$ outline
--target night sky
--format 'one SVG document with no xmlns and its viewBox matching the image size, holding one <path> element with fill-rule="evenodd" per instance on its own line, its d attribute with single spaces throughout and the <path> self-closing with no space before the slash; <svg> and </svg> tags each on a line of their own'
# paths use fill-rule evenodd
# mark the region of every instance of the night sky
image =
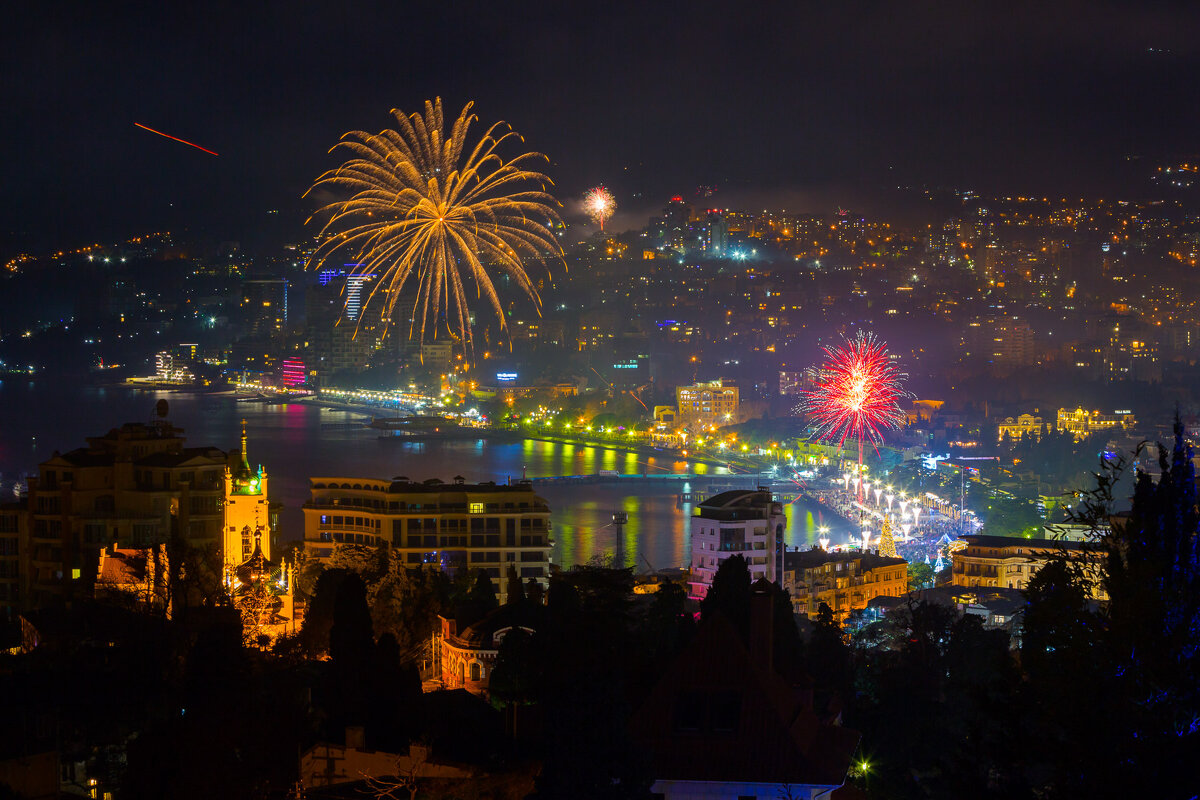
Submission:
<svg viewBox="0 0 1200 800">
<path fill-rule="evenodd" d="M 554 163 L 548 168 L 571 215 L 573 197 L 604 181 L 621 200 L 625 226 L 641 225 L 668 193 L 694 194 L 700 184 L 719 188 L 712 205 L 774 205 L 820 211 L 837 202 L 871 203 L 896 185 L 958 186 L 983 192 L 1074 193 L 1138 192 L 1156 162 L 1196 155 L 1200 141 L 1200 4 L 1136 3 L 706 2 L 560 3 L 286 3 L 28 4 L 4 21 L 0 53 L 3 100 L 3 234 L 67 245 L 172 226 L 235 239 L 252 234 L 275 208 L 284 227 L 299 230 L 305 206 L 300 196 L 314 177 L 335 162 L 325 152 L 345 130 L 387 128 L 391 107 L 413 110 L 437 94 L 454 110 L 472 98 L 483 121 L 507 120 Z M 138 129 L 136 121 L 220 152 L 219 158 Z"/>
</svg>

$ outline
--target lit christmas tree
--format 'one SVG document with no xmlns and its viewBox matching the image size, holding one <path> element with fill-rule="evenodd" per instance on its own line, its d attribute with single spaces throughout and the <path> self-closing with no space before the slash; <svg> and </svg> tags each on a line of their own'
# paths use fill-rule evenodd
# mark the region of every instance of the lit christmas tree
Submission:
<svg viewBox="0 0 1200 800">
<path fill-rule="evenodd" d="M 898 557 L 894 538 L 892 534 L 892 527 L 890 515 L 885 515 L 883 520 L 879 546 L 879 555 L 887 557 Z"/>
</svg>

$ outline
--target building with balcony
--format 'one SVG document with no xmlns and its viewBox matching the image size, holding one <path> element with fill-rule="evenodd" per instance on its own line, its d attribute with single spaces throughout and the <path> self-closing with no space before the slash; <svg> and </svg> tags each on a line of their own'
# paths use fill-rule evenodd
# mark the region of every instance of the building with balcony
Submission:
<svg viewBox="0 0 1200 800">
<path fill-rule="evenodd" d="M 1040 417 L 1029 414 L 1020 414 L 1016 418 L 1008 417 L 998 424 L 998 441 L 1002 443 L 1006 438 L 1014 443 L 1028 436 L 1039 442 L 1048 431 L 1049 425 Z"/>
<path fill-rule="evenodd" d="M 26 606 L 39 607 L 91 594 L 101 550 L 114 544 L 121 548 L 146 547 L 167 542 L 175 531 L 192 547 L 215 550 L 222 544 L 223 476 L 228 464 L 225 452 L 213 447 L 186 448 L 183 431 L 162 418 L 152 423 L 128 423 L 101 436 L 87 438 L 87 446 L 64 453 L 56 452 L 39 466 L 39 476 L 30 479 L 27 499 L 28 533 L 25 567 Z"/>
<path fill-rule="evenodd" d="M 676 389 L 678 417 L 704 425 L 712 424 L 721 425 L 738 421 L 739 405 L 739 391 L 736 386 L 728 385 L 722 380 L 703 382 L 688 386 L 678 386 Z"/>
<path fill-rule="evenodd" d="M 749 566 L 752 581 L 763 578 L 773 583 L 778 577 L 785 518 L 782 504 L 775 501 L 769 489 L 760 486 L 757 490 L 733 490 L 720 493 L 699 504 L 690 520 L 692 551 L 690 576 L 688 582 L 690 597 L 698 599 L 705 597 L 720 564 L 729 557 L 741 554 Z"/>
<path fill-rule="evenodd" d="M 523 481 L 509 485 L 489 483 L 467 484 L 459 477 L 450 485 L 435 479 L 420 484 L 404 478 L 389 480 L 336 477 L 310 478 L 310 500 L 304 506 L 306 552 L 320 560 L 328 561 L 338 543 L 390 547 L 411 567 L 432 566 L 452 574 L 462 569 L 483 569 L 497 586 L 501 604 L 508 600 L 507 569 L 511 564 L 522 580 L 535 579 L 544 588 L 548 586 L 550 549 L 549 526 L 550 511 L 544 499 L 536 495 L 531 482 Z"/>
<path fill-rule="evenodd" d="M 975 535 L 967 535 L 959 538 L 967 547 L 952 552 L 952 585 L 967 587 L 991 587 L 1017 589 L 1025 589 L 1032 578 L 1051 557 L 1061 553 L 1080 560 L 1089 567 L 1099 567 L 1100 555 L 1090 549 L 1087 542 L 1064 538 L 1048 539 Z M 1108 597 L 1097 581 L 1093 586 L 1093 599 L 1104 600 Z"/>
<path fill-rule="evenodd" d="M 1136 425 L 1135 415 L 1127 410 L 1118 410 L 1111 414 L 1103 414 L 1098 411 L 1086 411 L 1082 407 L 1072 410 L 1061 407 L 1057 413 L 1057 430 L 1071 433 L 1077 441 L 1081 441 L 1096 432 L 1112 430 L 1117 431 L 1129 431 Z"/>
<path fill-rule="evenodd" d="M 819 548 L 785 553 L 781 585 L 790 592 L 794 612 L 815 618 L 821 603 L 825 603 L 833 611 L 835 619 L 844 620 L 852 611 L 865 609 L 875 597 L 900 597 L 908 592 L 907 562 L 902 558 L 881 556 L 874 552 L 828 552 Z"/>
<path fill-rule="evenodd" d="M 165 419 L 165 406 L 155 422 L 126 424 L 98 437 L 87 437 L 87 446 L 63 453 L 54 452 L 28 481 L 28 492 L 21 503 L 0 507 L 0 591 L 12 599 L 0 603 L 22 608 L 40 608 L 94 595 L 104 550 L 143 550 L 173 543 L 196 554 L 188 578 L 201 592 L 218 591 L 222 572 L 245 561 L 257 541 L 266 555 L 271 551 L 272 533 L 266 495 L 266 473 L 262 469 L 252 472 L 244 458 L 245 435 L 243 430 L 242 451 L 227 452 L 214 447 L 187 447 L 183 431 Z"/>
</svg>

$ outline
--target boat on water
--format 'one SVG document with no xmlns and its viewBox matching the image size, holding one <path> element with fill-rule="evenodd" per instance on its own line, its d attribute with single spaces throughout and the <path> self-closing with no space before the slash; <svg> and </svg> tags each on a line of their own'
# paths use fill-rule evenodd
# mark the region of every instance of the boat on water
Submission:
<svg viewBox="0 0 1200 800">
<path fill-rule="evenodd" d="M 454 435 L 466 430 L 455 420 L 439 416 L 423 415 L 412 415 L 401 417 L 384 417 L 374 418 L 369 427 L 389 432 L 380 439 L 407 439 Z"/>
<path fill-rule="evenodd" d="M 491 438 L 504 433 L 485 428 L 461 424 L 458 420 L 439 416 L 418 415 L 413 416 L 377 418 L 372 421 L 369 427 L 387 432 L 379 437 L 382 440 L 417 440 L 434 438 L 445 439 L 449 438 L 468 439 Z"/>
</svg>

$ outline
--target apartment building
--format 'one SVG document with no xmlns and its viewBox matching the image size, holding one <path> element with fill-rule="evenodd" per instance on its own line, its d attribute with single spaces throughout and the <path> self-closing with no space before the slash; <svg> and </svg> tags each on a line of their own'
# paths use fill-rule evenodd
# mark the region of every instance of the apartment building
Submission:
<svg viewBox="0 0 1200 800">
<path fill-rule="evenodd" d="M 871 600 L 879 596 L 900 597 L 908 592 L 908 578 L 907 563 L 903 558 L 881 556 L 871 551 L 830 552 L 814 547 L 814 549 L 785 553 L 782 586 L 789 591 L 795 612 L 815 618 L 822 602 L 828 605 L 837 620 L 843 620 L 853 611 L 867 608 Z"/>
<path fill-rule="evenodd" d="M 388 480 L 336 477 L 310 478 L 310 500 L 303 505 L 306 552 L 327 562 L 338 543 L 388 547 L 399 553 L 410 567 L 434 566 L 452 574 L 461 569 L 483 569 L 497 586 L 501 604 L 508 600 L 507 568 L 514 565 L 521 580 L 533 579 L 548 587 L 550 549 L 548 504 L 534 492 L 532 482 L 467 484 L 461 477 L 448 484 L 435 479 L 420 483 L 403 478 Z"/>
<path fill-rule="evenodd" d="M 692 553 L 688 595 L 701 600 L 712 585 L 712 580 L 723 561 L 735 555 L 743 556 L 749 566 L 752 581 L 761 578 L 774 582 L 778 575 L 778 562 L 786 520 L 781 503 L 775 501 L 769 489 L 761 487 L 755 490 L 733 490 L 720 493 L 700 503 L 690 521 Z"/>
</svg>

